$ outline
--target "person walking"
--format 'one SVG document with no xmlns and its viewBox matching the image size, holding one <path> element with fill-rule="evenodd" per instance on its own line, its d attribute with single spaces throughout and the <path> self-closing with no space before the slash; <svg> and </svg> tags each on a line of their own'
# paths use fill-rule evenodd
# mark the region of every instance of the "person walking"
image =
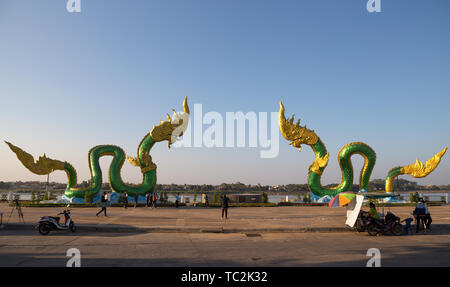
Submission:
<svg viewBox="0 0 450 287">
<path fill-rule="evenodd" d="M 102 212 L 104 212 L 104 216 L 107 217 L 106 204 L 107 206 L 107 193 L 104 191 L 101 196 L 101 203 L 100 203 L 102 207 L 101 210 L 95 215 L 97 216 Z"/>
<path fill-rule="evenodd" d="M 153 192 L 151 199 L 152 204 L 152 208 L 156 208 L 156 203 L 157 199 L 156 196 L 156 192 Z"/>
<path fill-rule="evenodd" d="M 138 193 L 136 191 L 135 196 L 135 204 L 134 206 L 136 209 L 138 201 L 139 197 Z"/>
<path fill-rule="evenodd" d="M 227 219 L 228 211 L 228 206 L 229 208 L 228 202 L 229 204 L 229 198 L 225 195 L 227 194 L 224 194 L 221 201 L 222 217 L 223 220 L 225 215 L 225 219 Z"/>
<path fill-rule="evenodd" d="M 124 201 L 124 205 L 125 209 L 127 209 L 128 201 L 128 193 L 129 192 L 125 191 L 123 199 Z"/>
<path fill-rule="evenodd" d="M 176 208 L 178 208 L 179 204 L 179 193 L 177 193 L 175 199 Z"/>
<path fill-rule="evenodd" d="M 149 207 L 150 205 L 151 199 L 150 194 L 148 191 L 146 194 L 146 207 Z"/>
</svg>

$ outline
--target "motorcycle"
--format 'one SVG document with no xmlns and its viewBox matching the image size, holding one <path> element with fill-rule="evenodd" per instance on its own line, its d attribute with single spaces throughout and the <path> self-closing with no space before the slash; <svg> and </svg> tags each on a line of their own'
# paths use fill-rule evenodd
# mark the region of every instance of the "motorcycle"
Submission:
<svg viewBox="0 0 450 287">
<path fill-rule="evenodd" d="M 69 230 L 73 232 L 77 231 L 76 230 L 75 224 L 73 220 L 69 209 L 70 205 L 67 205 L 67 207 L 63 212 L 56 214 L 59 215 L 64 215 L 64 220 L 65 220 L 64 224 L 60 224 L 60 217 L 46 216 L 41 217 L 38 227 L 39 233 L 42 235 L 46 235 L 52 230 Z"/>
<path fill-rule="evenodd" d="M 369 220 L 370 217 L 368 212 L 364 211 L 361 210 L 358 216 L 357 220 L 355 224 L 355 229 L 359 232 L 363 232 L 367 230 L 367 227 L 370 221 Z"/>
<path fill-rule="evenodd" d="M 376 236 L 378 234 L 384 234 L 391 233 L 397 236 L 403 234 L 403 227 L 401 223 L 400 222 L 400 218 L 396 216 L 393 213 L 389 212 L 385 215 L 385 220 L 378 220 L 371 217 L 368 218 L 369 220 L 367 227 L 368 234 L 372 236 Z"/>
</svg>

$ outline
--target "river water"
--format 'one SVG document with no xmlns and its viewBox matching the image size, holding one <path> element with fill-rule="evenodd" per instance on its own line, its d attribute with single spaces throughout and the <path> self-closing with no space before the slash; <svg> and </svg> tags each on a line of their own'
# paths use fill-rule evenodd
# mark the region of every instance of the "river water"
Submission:
<svg viewBox="0 0 450 287">
<path fill-rule="evenodd" d="M 268 201 L 271 203 L 276 203 L 276 204 L 282 201 L 289 201 L 293 200 L 296 201 L 297 199 L 297 194 L 290 194 L 286 195 L 268 195 Z M 180 194 L 180 201 L 185 202 L 188 198 L 190 203 L 192 203 L 194 198 L 195 197 L 191 194 Z M 31 193 L 18 193 L 16 194 L 20 195 L 20 200 L 26 201 L 31 199 Z M 175 202 L 175 195 L 168 195 L 168 200 L 172 202 Z M 196 201 L 199 202 L 201 201 L 201 194 L 197 194 Z M 210 203 L 212 200 L 212 194 L 208 195 Z M 129 199 L 130 203 L 134 200 L 131 196 Z M 62 196 L 57 196 L 57 199 L 60 200 Z M 7 193 L 0 193 L 3 194 L 9 194 Z M 216 195 L 219 196 L 219 194 Z"/>
</svg>

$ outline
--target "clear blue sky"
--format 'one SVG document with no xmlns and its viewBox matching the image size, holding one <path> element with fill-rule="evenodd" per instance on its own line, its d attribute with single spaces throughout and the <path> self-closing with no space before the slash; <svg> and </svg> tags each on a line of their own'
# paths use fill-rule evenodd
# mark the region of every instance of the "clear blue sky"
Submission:
<svg viewBox="0 0 450 287">
<path fill-rule="evenodd" d="M 80 180 L 89 179 L 87 155 L 90 148 L 99 144 L 114 144 L 123 147 L 128 154 L 134 155 L 140 139 L 173 108 L 180 110 L 182 100 L 186 94 L 191 105 L 201 103 L 204 111 L 231 112 L 240 111 L 277 112 L 279 99 L 284 101 L 288 114 L 294 113 L 320 136 L 330 152 L 330 161 L 323 177 L 323 183 L 339 182 L 341 173 L 336 158 L 341 147 L 352 141 L 364 141 L 377 151 L 377 162 L 371 179 L 384 178 L 391 167 L 413 163 L 417 157 L 424 161 L 446 146 L 450 146 L 450 0 L 382 0 L 382 13 L 367 13 L 365 0 L 334 1 L 300 0 L 267 1 L 261 0 L 160 0 L 156 1 L 118 0 L 82 0 L 82 13 L 67 13 L 65 0 L 28 1 L 20 0 L 0 0 L 0 139 L 10 141 L 37 157 L 45 153 L 50 157 L 70 162 L 77 168 Z M 236 182 L 270 184 L 305 183 L 309 166 L 314 159 L 313 151 L 305 145 L 300 154 L 280 137 L 280 155 L 272 159 L 260 159 L 258 148 L 182 148 L 168 150 L 165 142 L 152 149 L 153 160 L 158 164 L 158 183 L 207 183 Z M 23 167 L 3 142 L 0 146 L 0 180 L 45 180 L 44 176 L 33 175 Z M 446 155 L 437 170 L 426 179 L 413 179 L 422 184 L 450 184 L 450 155 Z M 124 164 L 123 176 L 126 181 L 141 182 L 139 169 Z M 356 184 L 363 161 L 355 155 L 354 162 Z M 65 182 L 65 173 L 57 172 L 51 175 L 51 180 Z M 101 162 L 105 175 L 111 159 L 104 157 Z"/>
</svg>

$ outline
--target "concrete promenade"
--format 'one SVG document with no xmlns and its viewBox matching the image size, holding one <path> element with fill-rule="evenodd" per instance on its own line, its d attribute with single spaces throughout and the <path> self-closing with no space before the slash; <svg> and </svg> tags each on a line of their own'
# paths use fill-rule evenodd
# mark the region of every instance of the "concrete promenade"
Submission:
<svg viewBox="0 0 450 287">
<path fill-rule="evenodd" d="M 75 207 L 71 209 L 73 218 L 79 231 L 94 232 L 135 232 L 139 231 L 146 232 L 186 232 L 190 233 L 203 232 L 220 233 L 249 232 L 352 232 L 345 226 L 346 208 L 312 207 L 237 207 L 229 209 L 229 219 L 221 220 L 219 208 L 182 207 L 178 209 L 174 208 L 161 208 L 131 207 L 127 209 L 119 207 L 107 208 L 108 217 L 95 215 L 100 208 L 85 208 Z M 10 217 L 9 224 L 5 224 L 5 229 L 17 230 L 32 229 L 37 223 L 40 217 L 46 215 L 56 216 L 57 209 L 62 210 L 62 208 L 29 208 L 22 208 L 26 224 L 20 224 L 16 210 Z M 435 229 L 450 230 L 450 206 L 430 207 Z M 410 217 L 413 207 L 384 207 L 384 213 L 389 210 L 403 219 Z M 12 208 L 4 204 L 0 204 L 0 210 L 3 214 L 3 222 L 6 223 Z M 380 206 L 379 213 L 383 210 Z"/>
<path fill-rule="evenodd" d="M 369 259 L 366 252 L 373 247 L 381 251 L 381 266 L 450 266 L 450 206 L 430 207 L 433 218 L 433 231 L 410 236 L 369 236 L 366 232 L 360 233 L 345 228 L 345 208 L 313 207 L 259 207 L 231 208 L 229 220 L 221 220 L 219 208 L 159 208 L 155 209 L 141 208 L 108 208 L 110 217 L 94 216 L 99 208 L 73 208 L 72 213 L 78 228 L 77 232 L 52 232 L 45 237 L 32 229 L 42 215 L 56 215 L 56 208 L 23 208 L 26 225 L 18 223 L 17 212 L 12 215 L 11 222 L 0 233 L 0 266 L 47 266 L 64 267 L 69 259 L 65 252 L 74 247 L 81 251 L 81 266 L 89 267 L 100 266 L 169 266 L 192 267 L 196 266 L 253 267 L 280 266 L 355 266 L 364 267 Z M 397 207 L 390 210 L 402 218 L 410 215 L 412 207 Z M 11 208 L 2 204 L 0 211 L 4 213 L 4 223 L 8 218 Z"/>
</svg>

